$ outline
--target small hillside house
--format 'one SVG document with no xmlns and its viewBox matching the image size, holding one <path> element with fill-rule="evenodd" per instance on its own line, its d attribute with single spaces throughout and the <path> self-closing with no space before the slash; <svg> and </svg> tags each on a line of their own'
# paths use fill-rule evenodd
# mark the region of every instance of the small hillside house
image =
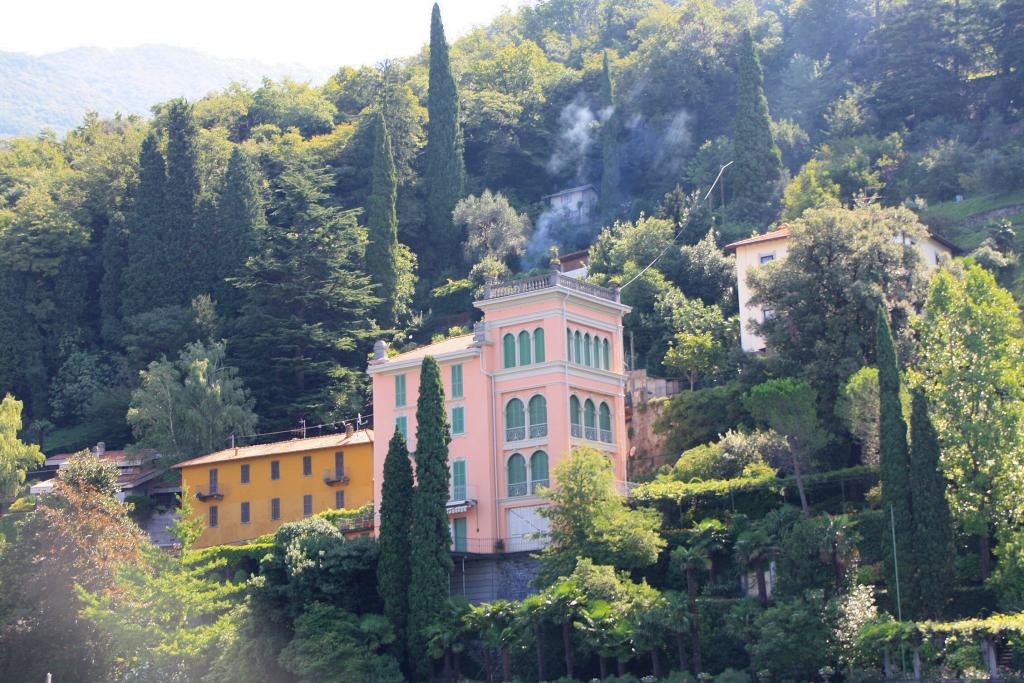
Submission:
<svg viewBox="0 0 1024 683">
<path fill-rule="evenodd" d="M 573 225 L 588 223 L 595 214 L 595 210 L 599 200 L 599 194 L 594 186 L 589 184 L 577 187 L 569 188 L 553 194 L 544 196 L 543 199 L 548 202 L 551 210 L 557 213 L 560 219 L 565 223 Z"/>
</svg>

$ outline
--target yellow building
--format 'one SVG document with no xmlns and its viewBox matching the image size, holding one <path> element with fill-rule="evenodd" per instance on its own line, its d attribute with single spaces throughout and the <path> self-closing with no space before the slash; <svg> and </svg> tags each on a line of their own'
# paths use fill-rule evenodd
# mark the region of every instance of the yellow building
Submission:
<svg viewBox="0 0 1024 683">
<path fill-rule="evenodd" d="M 206 526 L 195 547 L 241 543 L 275 531 L 284 523 L 299 520 L 325 510 L 339 508 L 357 509 L 373 501 L 373 430 L 362 430 L 352 432 L 226 449 L 177 464 L 196 510 L 206 521 Z"/>
</svg>

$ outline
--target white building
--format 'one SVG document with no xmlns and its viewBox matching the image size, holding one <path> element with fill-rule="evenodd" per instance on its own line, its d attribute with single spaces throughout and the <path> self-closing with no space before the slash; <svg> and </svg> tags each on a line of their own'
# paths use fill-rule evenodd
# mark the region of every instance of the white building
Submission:
<svg viewBox="0 0 1024 683">
<path fill-rule="evenodd" d="M 549 203 L 551 210 L 557 212 L 562 221 L 569 224 L 583 224 L 589 222 L 594 215 L 599 199 L 599 194 L 593 185 L 590 184 L 567 189 L 542 197 Z"/>
<path fill-rule="evenodd" d="M 788 225 L 783 224 L 779 229 L 728 244 L 724 249 L 735 252 L 736 260 L 737 286 L 738 299 L 741 316 L 740 325 L 742 350 L 749 352 L 760 352 L 765 350 L 765 340 L 755 332 L 754 326 L 772 315 L 772 311 L 750 304 L 752 295 L 747 276 L 750 270 L 779 259 L 785 258 L 788 252 L 790 238 Z M 905 242 L 918 248 L 923 262 L 927 268 L 934 268 L 944 259 L 953 256 L 954 246 L 939 235 L 930 232 L 921 240 L 906 237 Z"/>
</svg>

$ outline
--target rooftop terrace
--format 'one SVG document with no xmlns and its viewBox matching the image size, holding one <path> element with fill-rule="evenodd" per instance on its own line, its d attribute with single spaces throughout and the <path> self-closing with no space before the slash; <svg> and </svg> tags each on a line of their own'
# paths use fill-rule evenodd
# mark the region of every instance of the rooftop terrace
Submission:
<svg viewBox="0 0 1024 683">
<path fill-rule="evenodd" d="M 608 288 L 584 282 L 555 271 L 548 273 L 525 278 L 495 283 L 486 283 L 484 293 L 483 300 L 491 300 L 553 288 L 565 289 L 616 303 L 620 302 L 620 295 L 618 287 Z"/>
</svg>

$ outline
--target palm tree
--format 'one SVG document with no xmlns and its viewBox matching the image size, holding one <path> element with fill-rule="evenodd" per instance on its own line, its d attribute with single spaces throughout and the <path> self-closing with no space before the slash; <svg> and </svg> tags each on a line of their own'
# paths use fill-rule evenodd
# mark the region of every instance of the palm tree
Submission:
<svg viewBox="0 0 1024 683">
<path fill-rule="evenodd" d="M 819 554 L 823 561 L 832 565 L 836 592 L 839 593 L 842 589 L 846 569 L 856 552 L 861 537 L 853 529 L 849 517 L 845 515 L 830 516 L 826 515 L 826 521 L 820 541 Z"/>
<path fill-rule="evenodd" d="M 708 568 L 710 575 L 710 582 L 713 586 L 716 582 L 716 564 L 715 559 L 723 553 L 728 546 L 729 534 L 727 527 L 720 520 L 713 518 L 708 518 L 699 522 L 691 529 L 690 534 L 696 544 L 703 548 L 708 558 Z"/>
<path fill-rule="evenodd" d="M 514 634 L 514 623 L 516 616 L 516 604 L 506 600 L 497 600 L 493 602 L 470 607 L 470 611 L 464 618 L 467 626 L 478 634 L 484 645 L 485 658 L 489 660 L 492 651 L 497 651 L 501 669 L 500 681 L 511 681 L 511 659 L 509 650 Z M 488 673 L 488 681 L 492 678 L 492 668 L 489 661 L 485 663 Z"/>
<path fill-rule="evenodd" d="M 698 543 L 693 543 L 688 546 L 680 546 L 673 550 L 671 558 L 675 565 L 685 571 L 689 604 L 693 667 L 695 675 L 699 675 L 702 670 L 702 661 L 699 628 L 699 617 L 697 601 L 697 571 L 709 568 L 710 562 L 706 549 Z"/>
<path fill-rule="evenodd" d="M 464 638 L 467 632 L 467 623 L 465 618 L 469 611 L 468 603 L 461 600 L 450 599 L 443 607 L 435 622 L 428 628 L 427 635 L 428 655 L 435 659 L 443 659 L 443 679 L 449 681 L 455 681 L 461 677 L 459 655 L 465 648 Z"/>
<path fill-rule="evenodd" d="M 544 604 L 542 594 L 538 593 L 527 597 L 520 603 L 513 626 L 523 642 L 528 642 L 532 639 L 536 653 L 538 680 L 546 680 L 544 661 L 545 656 L 544 649 L 543 627 Z"/>
<path fill-rule="evenodd" d="M 768 607 L 768 595 L 765 574 L 769 567 L 770 561 L 776 557 L 779 550 L 770 534 L 759 528 L 754 528 L 740 534 L 735 543 L 734 550 L 737 561 L 740 565 L 755 572 L 757 584 L 758 599 L 762 607 Z"/>
<path fill-rule="evenodd" d="M 580 616 L 585 602 L 585 597 L 577 582 L 570 577 L 562 577 L 558 582 L 542 593 L 545 613 L 550 621 L 560 626 L 562 637 L 567 678 L 574 678 L 574 655 L 573 637 L 574 624 Z"/>
<path fill-rule="evenodd" d="M 686 634 L 690 627 L 691 620 L 690 615 L 690 607 L 687 594 L 676 591 L 667 591 L 663 594 L 665 615 L 669 625 L 667 631 L 674 636 L 681 671 L 687 671 L 687 661 L 685 643 Z"/>
</svg>

